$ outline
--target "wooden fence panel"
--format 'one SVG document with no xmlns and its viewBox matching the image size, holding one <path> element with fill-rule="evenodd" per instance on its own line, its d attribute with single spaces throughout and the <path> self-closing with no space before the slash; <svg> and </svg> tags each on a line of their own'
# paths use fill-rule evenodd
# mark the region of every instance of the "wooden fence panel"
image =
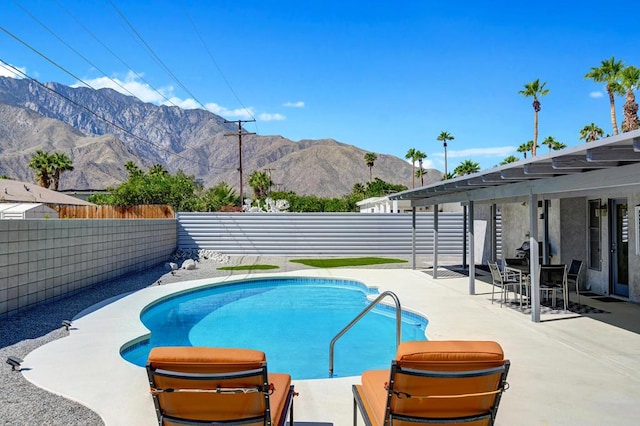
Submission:
<svg viewBox="0 0 640 426">
<path fill-rule="evenodd" d="M 128 207 L 123 207 L 103 205 L 88 206 L 84 205 L 79 206 L 65 205 L 52 205 L 51 207 L 58 211 L 60 220 L 65 218 L 74 219 L 175 219 L 175 214 L 171 206 L 167 205 L 140 205 Z"/>
</svg>

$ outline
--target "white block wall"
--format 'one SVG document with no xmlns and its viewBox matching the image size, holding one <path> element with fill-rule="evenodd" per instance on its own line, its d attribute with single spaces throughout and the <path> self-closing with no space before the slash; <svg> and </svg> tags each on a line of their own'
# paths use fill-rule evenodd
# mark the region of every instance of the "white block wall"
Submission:
<svg viewBox="0 0 640 426">
<path fill-rule="evenodd" d="M 177 225 L 174 219 L 129 220 L 83 220 L 35 219 L 31 220 L 10 220 L 0 221 L 0 318 L 14 314 L 21 310 L 43 302 L 63 297 L 90 285 L 128 273 L 145 269 L 167 260 L 177 245 Z"/>
</svg>

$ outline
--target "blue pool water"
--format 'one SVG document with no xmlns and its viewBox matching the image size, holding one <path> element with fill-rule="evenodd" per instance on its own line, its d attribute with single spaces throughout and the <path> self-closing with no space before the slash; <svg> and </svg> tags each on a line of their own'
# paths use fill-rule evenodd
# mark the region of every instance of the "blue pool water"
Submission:
<svg viewBox="0 0 640 426">
<path fill-rule="evenodd" d="M 188 292 L 156 303 L 142 313 L 141 320 L 151 331 L 150 339 L 122 350 L 122 357 L 138 366 L 144 366 L 151 348 L 157 346 L 200 346 L 249 348 L 264 351 L 267 357 L 269 371 L 290 373 L 294 379 L 328 378 L 329 358 L 329 345 L 332 338 L 368 305 L 367 294 L 378 294 L 360 283 L 353 281 L 304 278 L 250 280 Z M 380 305 L 369 313 L 335 344 L 334 376 L 348 376 L 359 375 L 366 369 L 388 368 L 395 353 L 395 309 Z M 426 318 L 403 311 L 402 340 L 425 340 Z"/>
</svg>

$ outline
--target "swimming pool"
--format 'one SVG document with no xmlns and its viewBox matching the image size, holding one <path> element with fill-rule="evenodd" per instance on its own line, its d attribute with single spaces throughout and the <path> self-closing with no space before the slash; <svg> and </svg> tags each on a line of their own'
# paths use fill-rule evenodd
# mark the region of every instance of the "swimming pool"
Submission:
<svg viewBox="0 0 640 426">
<path fill-rule="evenodd" d="M 370 289 L 357 281 L 310 278 L 273 278 L 247 280 L 190 291 L 155 303 L 142 311 L 141 320 L 151 332 L 150 338 L 134 345 L 125 345 L 121 353 L 126 360 L 140 366 L 144 366 L 151 348 L 157 346 L 204 346 L 253 348 L 266 353 L 270 372 L 287 372 L 295 379 L 328 378 L 329 358 L 329 345 L 332 338 L 368 305 L 367 295 L 376 295 L 377 291 Z M 335 344 L 334 376 L 347 376 L 360 375 L 365 369 L 388 368 L 395 353 L 395 309 L 384 305 L 379 305 L 370 312 Z M 402 340 L 424 340 L 427 321 L 423 316 L 403 311 Z"/>
</svg>

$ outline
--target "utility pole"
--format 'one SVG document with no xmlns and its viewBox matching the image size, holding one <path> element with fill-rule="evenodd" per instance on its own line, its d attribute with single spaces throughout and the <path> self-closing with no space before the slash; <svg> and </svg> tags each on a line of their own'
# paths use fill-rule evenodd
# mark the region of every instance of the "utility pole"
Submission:
<svg viewBox="0 0 640 426">
<path fill-rule="evenodd" d="M 251 122 L 255 122 L 255 118 L 251 120 L 239 120 L 231 121 L 225 120 L 225 123 L 237 123 L 238 127 L 238 133 L 227 133 L 223 136 L 238 136 L 239 165 L 238 167 L 240 184 L 239 186 L 240 194 L 241 208 L 244 204 L 243 189 L 243 182 L 242 159 L 242 135 L 252 135 L 256 133 L 252 132 L 242 132 L 242 123 Z"/>
<path fill-rule="evenodd" d="M 267 171 L 269 178 L 270 182 L 269 188 L 269 192 L 271 192 L 271 188 L 273 183 L 271 179 L 271 171 L 277 170 L 277 168 L 265 168 L 265 171 Z"/>
</svg>

